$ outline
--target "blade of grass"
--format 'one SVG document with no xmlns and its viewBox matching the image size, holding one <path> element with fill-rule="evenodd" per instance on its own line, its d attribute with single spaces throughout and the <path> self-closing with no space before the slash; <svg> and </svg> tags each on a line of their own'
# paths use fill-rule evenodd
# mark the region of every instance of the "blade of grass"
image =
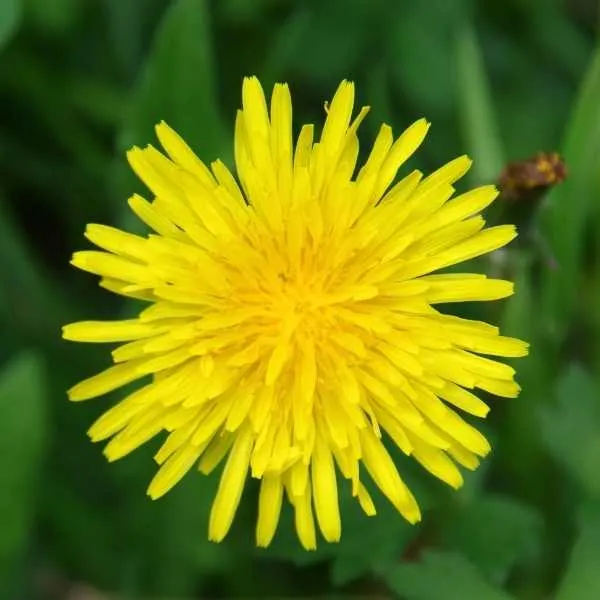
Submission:
<svg viewBox="0 0 600 600">
<path fill-rule="evenodd" d="M 556 343 L 560 343 L 566 334 L 569 322 L 574 309 L 583 275 L 583 259 L 585 235 L 590 222 L 597 213 L 595 207 L 598 188 L 598 173 L 600 167 L 600 62 L 600 45 L 594 54 L 581 88 L 566 130 L 564 145 L 564 155 L 569 173 L 567 181 L 554 189 L 547 199 L 547 203 L 540 215 L 540 228 L 544 237 L 548 240 L 559 267 L 553 270 L 545 269 L 542 274 L 541 291 L 541 315 L 545 334 Z"/>
<path fill-rule="evenodd" d="M 493 182 L 497 179 L 505 163 L 503 146 L 498 130 L 491 92 L 481 51 L 474 30 L 469 24 L 464 24 L 457 32 L 455 49 L 456 57 L 458 93 L 461 124 L 467 151 L 475 160 L 471 172 L 472 183 L 477 184 Z"/>
</svg>

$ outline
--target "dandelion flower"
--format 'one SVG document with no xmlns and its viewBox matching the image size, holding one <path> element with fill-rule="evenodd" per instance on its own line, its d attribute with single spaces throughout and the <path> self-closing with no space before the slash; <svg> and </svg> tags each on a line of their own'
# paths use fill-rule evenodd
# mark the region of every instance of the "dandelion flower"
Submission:
<svg viewBox="0 0 600 600">
<path fill-rule="evenodd" d="M 513 294 L 513 283 L 479 274 L 431 273 L 503 247 L 517 235 L 513 225 L 487 228 L 479 213 L 497 197 L 495 186 L 483 186 L 454 197 L 453 184 L 469 169 L 470 159 L 460 156 L 426 177 L 416 170 L 395 181 L 398 170 L 422 143 L 430 124 L 419 119 L 394 140 L 391 128 L 383 124 L 365 163 L 357 172 L 358 128 L 369 108 L 353 118 L 354 84 L 343 81 L 330 104 L 319 141 L 314 141 L 314 126 L 304 124 L 293 146 L 291 97 L 287 85 L 275 85 L 269 108 L 257 78 L 243 80 L 242 108 L 237 115 L 235 133 L 236 178 L 220 160 L 208 168 L 165 122 L 155 128 L 165 154 L 150 146 L 129 151 L 128 162 L 153 195 L 151 203 L 136 194 L 128 200 L 132 211 L 153 231 L 145 238 L 102 225 L 88 225 L 85 236 L 101 250 L 75 252 L 72 265 L 101 277 L 100 285 L 112 292 L 149 303 L 134 320 L 78 322 L 64 327 L 63 337 L 72 341 L 120 343 L 112 352 L 113 366 L 73 387 L 68 393 L 73 402 L 97 397 L 144 377 L 144 385 L 105 413 L 88 431 L 93 442 L 110 439 L 103 453 L 113 462 L 163 432 L 168 433 L 154 460 L 160 466 L 147 491 L 153 499 L 164 495 L 193 467 L 206 474 L 225 462 L 209 519 L 208 534 L 212 541 L 222 541 L 230 528 L 249 474 L 260 481 L 256 543 L 267 547 L 276 532 L 284 495 L 293 507 L 297 534 L 305 549 L 316 548 L 316 525 L 327 542 L 341 539 L 338 478 L 348 479 L 354 496 L 368 516 L 376 511 L 366 486 L 375 484 L 409 523 L 420 521 L 419 507 L 385 447 L 391 442 L 439 479 L 457 489 L 463 481 L 458 465 L 473 470 L 491 448 L 483 435 L 461 418 L 456 409 L 484 418 L 489 408 L 473 391 L 477 389 L 508 398 L 519 395 L 512 367 L 483 356 L 516 357 L 527 354 L 526 343 L 500 335 L 495 326 L 439 313 L 440 303 L 496 300 Z"/>
</svg>

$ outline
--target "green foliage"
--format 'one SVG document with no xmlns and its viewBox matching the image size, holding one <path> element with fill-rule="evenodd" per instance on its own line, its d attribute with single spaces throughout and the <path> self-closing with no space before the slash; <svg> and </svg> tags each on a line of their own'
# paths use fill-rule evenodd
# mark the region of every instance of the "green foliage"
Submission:
<svg viewBox="0 0 600 600">
<path fill-rule="evenodd" d="M 567 469 L 569 474 L 584 488 L 587 495 L 600 499 L 600 481 L 598 477 L 600 470 L 600 408 L 598 387 L 592 377 L 579 366 L 575 365 L 569 367 L 557 383 L 556 391 L 557 399 L 555 406 L 547 408 L 542 415 L 542 422 L 544 439 L 552 456 Z"/>
<path fill-rule="evenodd" d="M 465 26 L 457 30 L 456 45 L 458 84 L 461 100 L 461 110 L 462 126 L 466 143 L 471 155 L 477 158 L 470 175 L 475 185 L 495 180 L 506 162 L 495 116 L 491 92 L 487 78 L 480 48 L 472 28 Z"/>
<path fill-rule="evenodd" d="M 384 574 L 385 581 L 392 590 L 407 600 L 437 600 L 442 597 L 446 600 L 462 600 L 466 598 L 476 598 L 480 600 L 510 600 L 511 596 L 490 584 L 481 573 L 465 558 L 457 553 L 435 552 L 431 551 L 426 554 L 418 564 L 405 564 L 396 566 Z"/>
<path fill-rule="evenodd" d="M 128 519 L 135 515 L 130 524 L 130 543 L 137 546 L 136 568 L 131 583 L 133 591 L 148 590 L 157 595 L 172 595 L 184 597 L 192 595 L 196 586 L 204 584 L 212 577 L 222 574 L 224 570 L 230 568 L 235 556 L 234 548 L 227 545 L 215 545 L 207 540 L 207 518 L 216 489 L 215 478 L 196 475 L 189 478 L 170 494 L 160 501 L 152 502 L 144 494 L 144 486 L 150 481 L 140 481 L 138 492 L 130 498 L 130 503 L 122 512 L 122 519 Z"/>
<path fill-rule="evenodd" d="M 219 108 L 215 70 L 208 18 L 208 13 L 205 0 L 177 0 L 167 10 L 157 32 L 139 81 L 134 90 L 118 138 L 118 149 L 124 151 L 135 145 L 156 144 L 154 126 L 163 120 L 176 131 L 185 132 L 186 142 L 208 161 L 224 158 L 231 152 Z M 135 178 L 120 155 L 116 168 L 117 186 L 114 196 L 119 199 L 133 191 Z"/>
<path fill-rule="evenodd" d="M 557 591 L 556 600 L 584 600 L 600 596 L 600 572 L 598 568 L 600 561 L 600 514 L 597 509 L 590 514 L 586 514 L 580 525 L 578 536 L 573 547 L 566 571 Z"/>
<path fill-rule="evenodd" d="M 119 140 L 120 148 L 127 149 L 135 144 L 143 145 L 153 138 L 153 127 L 163 119 L 177 130 L 186 132 L 186 139 L 200 155 L 217 157 L 226 144 L 218 106 L 212 43 L 205 0 L 176 0 L 167 10 L 157 32 L 139 83 L 133 93 L 132 101 L 128 108 Z"/>
<path fill-rule="evenodd" d="M 11 38 L 17 30 L 21 15 L 22 6 L 21 5 L 21 0 L 4 0 L 0 5 L 0 50 Z"/>
<path fill-rule="evenodd" d="M 488 494 L 478 495 L 455 515 L 451 515 L 441 526 L 445 542 L 450 547 L 456 548 L 491 580 L 499 584 L 504 584 L 515 565 L 534 561 L 539 553 L 540 548 L 542 525 L 540 516 L 534 509 L 510 498 Z"/>
<path fill-rule="evenodd" d="M 592 2 L 542 0 L 493 3 L 390 0 L 219 0 L 96 0 L 3 0 L 0 11 L 0 309 L 0 598 L 36 600 L 58 597 L 48 580 L 66 589 L 78 580 L 110 597 L 220 597 L 391 596 L 407 600 L 587 599 L 599 596 L 600 409 L 598 387 L 600 372 L 600 208 L 600 52 L 592 25 L 599 22 Z M 423 115 L 433 123 L 431 136 L 409 167 L 428 170 L 465 151 L 475 159 L 470 183 L 495 183 L 505 162 L 556 149 L 565 156 L 569 178 L 548 193 L 529 228 L 539 237 L 524 235 L 508 250 L 479 265 L 492 276 L 514 279 L 517 295 L 488 308 L 464 307 L 465 316 L 499 322 L 504 332 L 531 342 L 531 356 L 515 364 L 523 391 L 518 400 L 490 400 L 492 411 L 485 428 L 493 442 L 493 453 L 458 493 L 445 488 L 404 456 L 392 455 L 423 507 L 423 523 L 410 527 L 380 495 L 374 494 L 378 515 L 368 519 L 342 486 L 343 540 L 308 554 L 299 547 L 288 506 L 271 549 L 253 548 L 257 493 L 250 480 L 230 536 L 219 546 L 207 541 L 208 516 L 219 472 L 207 477 L 192 473 L 161 501 L 151 502 L 144 492 L 155 471 L 151 447 L 110 466 L 84 434 L 90 423 L 118 397 L 70 406 L 64 390 L 107 365 L 104 349 L 78 349 L 59 340 L 60 324 L 81 319 L 118 317 L 132 312 L 132 305 L 119 301 L 67 266 L 71 251 L 86 245 L 81 234 L 88 221 L 138 228 L 126 205 L 127 196 L 143 189 L 127 167 L 124 152 L 133 145 L 156 144 L 153 128 L 162 119 L 181 133 L 203 160 L 233 162 L 232 130 L 243 75 L 257 74 L 268 88 L 276 81 L 289 81 L 294 95 L 294 124 L 322 122 L 323 104 L 343 77 L 357 81 L 358 102 L 373 107 L 361 134 L 361 153 L 383 120 L 396 132 Z M 510 221 L 511 208 L 502 197 L 487 220 Z M 548 266 L 548 253 L 555 255 L 559 268 Z"/>
<path fill-rule="evenodd" d="M 399 3 L 385 16 L 389 22 L 386 41 L 390 54 L 397 59 L 392 61 L 391 69 L 396 84 L 419 109 L 419 114 L 435 113 L 440 116 L 448 115 L 455 107 L 456 94 L 453 43 L 453 34 L 461 20 L 469 15 L 469 2 L 462 0 L 450 4 L 441 0 L 435 0 L 429 3 Z M 435 73 L 435 77 L 423 77 L 424 73 Z M 402 56 L 411 56 L 411 60 L 401 60 Z M 425 22 L 430 23 L 426 29 L 420 25 Z M 431 19 L 431 13 L 435 13 L 436 17 Z"/>
<path fill-rule="evenodd" d="M 410 525 L 397 517 L 397 512 L 381 494 L 374 494 L 377 512 L 377 516 L 367 517 L 359 506 L 357 501 L 351 497 L 349 486 L 342 486 L 344 493 L 340 495 L 340 509 L 342 517 L 343 533 L 341 541 L 336 545 L 321 543 L 315 552 L 307 553 L 298 545 L 291 520 L 286 518 L 281 525 L 279 533 L 272 547 L 258 553 L 269 558 L 281 558 L 288 559 L 301 566 L 318 563 L 329 562 L 331 566 L 331 578 L 334 585 L 344 585 L 371 573 L 379 567 L 395 562 L 405 551 L 410 543 L 419 535 L 420 527 Z"/>
<path fill-rule="evenodd" d="M 36 504 L 46 438 L 46 393 L 43 361 L 37 354 L 23 352 L 0 369 L 0 514 L 2 518 L 2 534 L 0 538 L 0 582 L 6 581 L 27 548 L 36 511 Z"/>
<path fill-rule="evenodd" d="M 552 273 L 544 272 L 541 300 L 542 315 L 548 334 L 562 341 L 568 329 L 569 317 L 577 305 L 577 295 L 583 276 L 581 265 L 585 248 L 586 235 L 591 231 L 598 212 L 595 208 L 600 189 L 600 107 L 598 100 L 600 94 L 600 45 L 592 57 L 577 98 L 565 133 L 564 156 L 571 173 L 565 184 L 555 189 L 549 197 L 546 214 L 542 214 L 543 232 L 547 237 L 560 268 Z"/>
</svg>

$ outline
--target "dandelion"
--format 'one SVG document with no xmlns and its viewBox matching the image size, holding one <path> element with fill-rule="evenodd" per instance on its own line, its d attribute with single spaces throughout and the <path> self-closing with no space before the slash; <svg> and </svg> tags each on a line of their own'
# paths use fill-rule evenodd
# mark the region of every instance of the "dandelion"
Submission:
<svg viewBox="0 0 600 600">
<path fill-rule="evenodd" d="M 382 125 L 366 162 L 355 175 L 358 152 L 357 130 L 369 108 L 353 119 L 354 85 L 344 80 L 330 103 L 320 140 L 315 143 L 313 125 L 303 126 L 293 147 L 291 98 L 287 85 L 275 85 L 269 107 L 256 77 L 243 82 L 243 108 L 237 114 L 235 136 L 236 178 L 220 160 L 207 167 L 165 122 L 155 128 L 165 154 L 150 146 L 128 152 L 129 164 L 154 195 L 151 203 L 136 194 L 128 200 L 132 210 L 153 232 L 144 238 L 102 225 L 88 225 L 85 236 L 102 251 L 76 251 L 71 264 L 101 277 L 100 285 L 109 291 L 149 303 L 134 319 L 107 322 L 89 321 L 66 325 L 62 336 L 72 341 L 122 343 L 112 351 L 113 366 L 71 388 L 70 400 L 81 401 L 102 395 L 144 377 L 146 383 L 100 417 L 88 431 L 93 442 L 110 439 L 103 453 L 113 462 L 164 431 L 168 434 L 154 459 L 160 466 L 147 491 L 153 499 L 166 494 L 193 466 L 206 475 L 225 462 L 209 519 L 209 539 L 221 542 L 231 526 L 248 474 L 260 481 L 256 543 L 267 547 L 276 532 L 284 495 L 293 507 L 297 534 L 305 549 L 316 548 L 316 523 L 326 542 L 341 539 L 338 477 L 349 480 L 352 493 L 368 516 L 376 512 L 365 483 L 375 484 L 409 523 L 420 521 L 419 507 L 385 447 L 391 442 L 441 480 L 457 489 L 463 481 L 458 465 L 473 470 L 491 449 L 484 436 L 460 417 L 456 409 L 484 418 L 490 409 L 472 390 L 513 398 L 520 392 L 511 367 L 481 355 L 516 357 L 527 354 L 526 343 L 500 335 L 495 326 L 443 314 L 434 307 L 444 303 L 497 300 L 513 294 L 513 283 L 476 274 L 430 273 L 498 249 L 516 237 L 513 225 L 485 228 L 480 212 L 498 195 L 495 186 L 483 186 L 453 198 L 453 185 L 468 169 L 471 161 L 463 155 L 426 177 L 414 170 L 395 182 L 397 171 L 422 143 L 429 126 L 425 120 L 416 121 L 394 141 L 390 126 Z"/>
</svg>

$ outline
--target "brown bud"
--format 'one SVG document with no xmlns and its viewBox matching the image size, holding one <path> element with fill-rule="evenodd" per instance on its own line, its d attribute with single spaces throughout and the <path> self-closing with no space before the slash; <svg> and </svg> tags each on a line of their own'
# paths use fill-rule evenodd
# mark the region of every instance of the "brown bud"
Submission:
<svg viewBox="0 0 600 600">
<path fill-rule="evenodd" d="M 505 199 L 515 202 L 534 200 L 550 188 L 566 179 L 567 175 L 567 170 L 564 162 L 557 152 L 549 153 L 541 152 L 528 159 L 509 163 L 504 170 L 499 178 L 498 185 Z"/>
</svg>

